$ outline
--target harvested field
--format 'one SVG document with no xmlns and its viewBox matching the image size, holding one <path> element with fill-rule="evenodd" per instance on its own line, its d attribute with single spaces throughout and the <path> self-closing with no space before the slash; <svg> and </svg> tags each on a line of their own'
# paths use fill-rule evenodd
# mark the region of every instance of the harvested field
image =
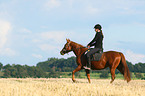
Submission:
<svg viewBox="0 0 145 96">
<path fill-rule="evenodd" d="M 126 81 L 122 80 L 118 80 L 116 79 L 111 85 L 109 79 L 91 79 L 92 83 L 90 85 L 87 81 L 87 79 L 77 79 L 77 82 L 75 83 L 72 82 L 70 78 L 66 79 L 60 78 L 62 79 L 57 79 L 51 78 L 47 79 L 41 78 L 35 78 L 37 79 L 32 78 L 20 79 L 10 78 L 8 79 L 0 79 L 0 96 L 145 96 L 145 80 L 132 80 L 131 82 L 127 83 Z"/>
</svg>

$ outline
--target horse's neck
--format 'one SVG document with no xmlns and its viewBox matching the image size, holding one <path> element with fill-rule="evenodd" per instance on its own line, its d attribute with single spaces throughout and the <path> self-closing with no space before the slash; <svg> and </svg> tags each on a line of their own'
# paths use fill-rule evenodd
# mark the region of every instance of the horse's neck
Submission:
<svg viewBox="0 0 145 96">
<path fill-rule="evenodd" d="M 71 43 L 71 44 L 73 51 L 76 56 L 78 56 L 85 52 L 88 48 L 86 48 L 83 46 L 74 42 Z"/>
</svg>

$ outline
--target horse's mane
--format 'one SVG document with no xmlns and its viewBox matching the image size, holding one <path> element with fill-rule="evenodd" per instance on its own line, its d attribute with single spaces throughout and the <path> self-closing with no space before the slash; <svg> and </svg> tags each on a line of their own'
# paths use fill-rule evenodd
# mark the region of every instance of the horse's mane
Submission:
<svg viewBox="0 0 145 96">
<path fill-rule="evenodd" d="M 71 41 L 71 43 L 76 45 L 80 47 L 84 47 L 84 46 L 75 42 Z"/>
</svg>

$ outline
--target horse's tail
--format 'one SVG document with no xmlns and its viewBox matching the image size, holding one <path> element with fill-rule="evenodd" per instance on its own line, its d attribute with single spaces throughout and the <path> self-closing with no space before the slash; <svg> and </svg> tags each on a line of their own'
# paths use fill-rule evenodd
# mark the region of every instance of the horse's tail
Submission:
<svg viewBox="0 0 145 96">
<path fill-rule="evenodd" d="M 131 77 L 130 77 L 130 72 L 129 72 L 129 69 L 126 62 L 126 63 L 125 56 L 123 55 L 123 53 L 120 52 L 120 55 L 121 55 L 121 60 L 119 65 L 122 66 L 122 68 L 120 68 L 122 70 L 122 72 L 124 75 L 124 79 L 127 80 L 128 83 L 131 80 Z M 121 65 L 120 64 L 121 64 Z"/>
</svg>

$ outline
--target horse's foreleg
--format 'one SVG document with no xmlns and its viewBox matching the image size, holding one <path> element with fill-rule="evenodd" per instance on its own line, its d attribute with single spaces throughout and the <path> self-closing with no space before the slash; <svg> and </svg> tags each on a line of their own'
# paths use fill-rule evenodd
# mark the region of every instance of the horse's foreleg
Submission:
<svg viewBox="0 0 145 96">
<path fill-rule="evenodd" d="M 87 75 L 88 81 L 90 83 L 91 83 L 90 80 L 90 70 L 85 70 Z"/>
<path fill-rule="evenodd" d="M 81 66 L 78 66 L 72 73 L 72 81 L 75 82 L 75 75 L 74 77 L 75 72 L 77 72 L 81 70 Z"/>
</svg>

